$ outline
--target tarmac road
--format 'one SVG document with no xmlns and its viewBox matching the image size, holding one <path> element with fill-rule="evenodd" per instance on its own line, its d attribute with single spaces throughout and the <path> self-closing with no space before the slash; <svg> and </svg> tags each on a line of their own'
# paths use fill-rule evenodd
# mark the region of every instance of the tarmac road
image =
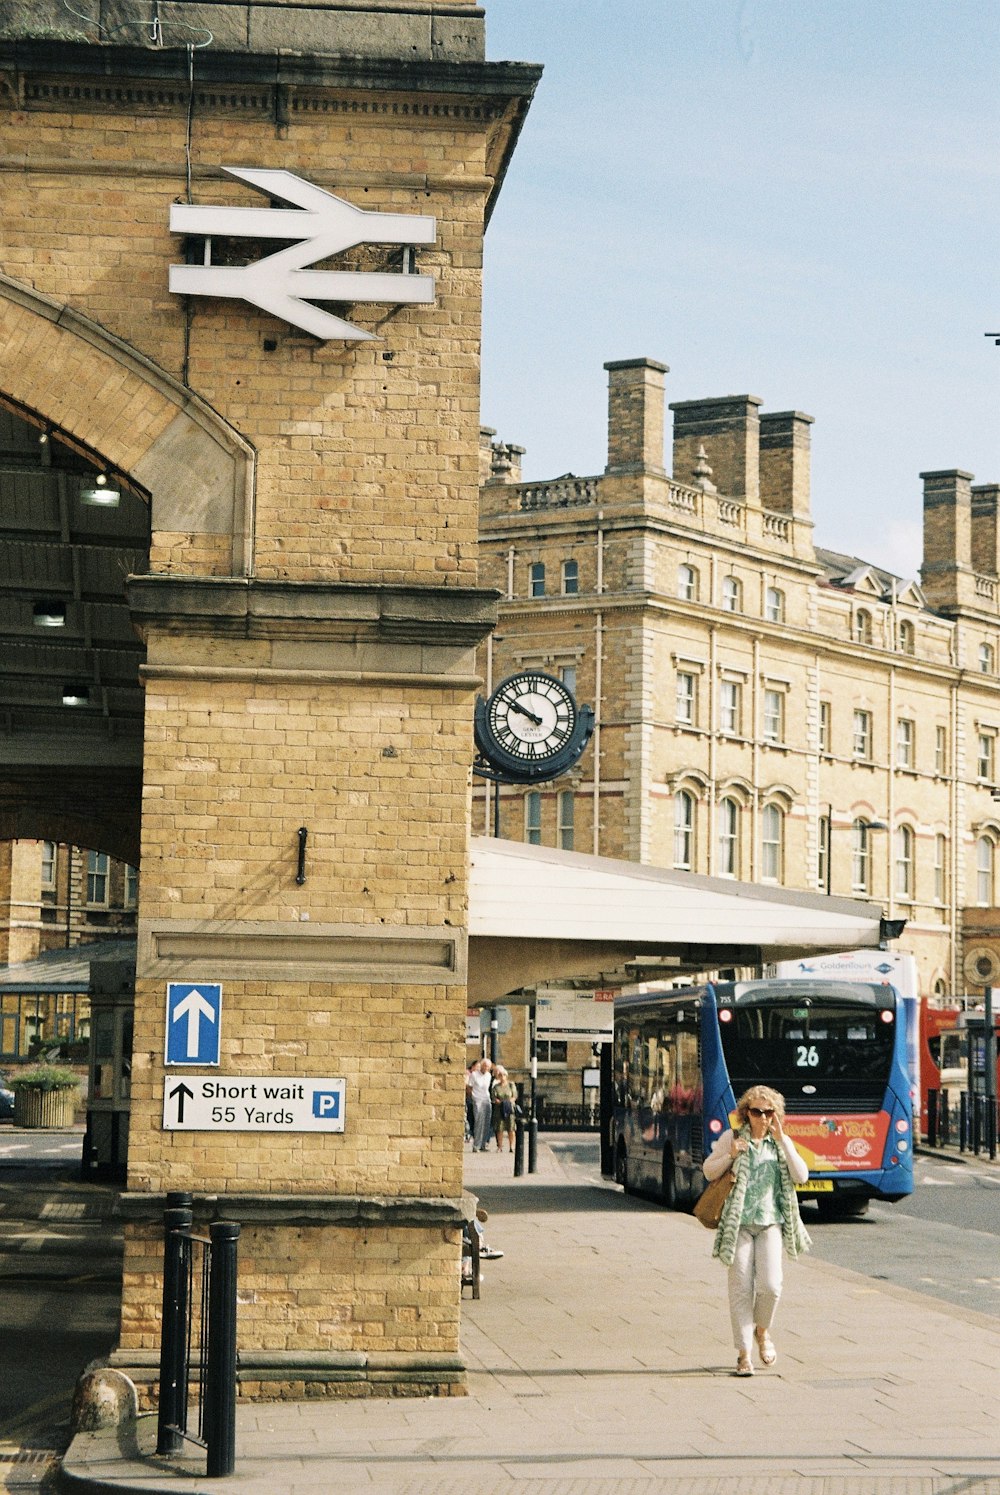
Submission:
<svg viewBox="0 0 1000 1495">
<path fill-rule="evenodd" d="M 62 1133 L 22 1132 L 0 1127 L 0 1492 L 40 1488 L 69 1438 L 69 1416 L 74 1387 L 83 1367 L 97 1356 L 106 1354 L 116 1340 L 120 1289 L 121 1236 L 107 1219 L 112 1190 L 79 1181 L 82 1129 Z"/>
</svg>

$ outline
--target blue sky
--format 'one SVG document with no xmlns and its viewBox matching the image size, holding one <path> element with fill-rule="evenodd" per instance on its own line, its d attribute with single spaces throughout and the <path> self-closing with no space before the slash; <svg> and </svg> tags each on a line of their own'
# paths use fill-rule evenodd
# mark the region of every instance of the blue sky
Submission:
<svg viewBox="0 0 1000 1495">
<path fill-rule="evenodd" d="M 976 482 L 1000 482 L 1000 349 L 982 335 L 1000 326 L 1000 0 L 486 0 L 489 58 L 544 63 L 544 73 L 487 235 L 482 418 L 504 439 L 526 447 L 525 475 L 534 478 L 602 472 L 606 459 L 606 360 L 648 356 L 668 364 L 667 401 L 745 393 L 761 396 L 765 410 L 799 409 L 813 416 L 813 506 L 817 540 L 915 577 L 921 551 L 921 471 L 957 467 L 974 472 Z"/>
</svg>

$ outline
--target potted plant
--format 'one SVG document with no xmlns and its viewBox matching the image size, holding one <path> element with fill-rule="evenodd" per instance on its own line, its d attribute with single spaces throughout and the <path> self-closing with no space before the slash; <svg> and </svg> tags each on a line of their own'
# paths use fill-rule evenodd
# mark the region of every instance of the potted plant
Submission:
<svg viewBox="0 0 1000 1495">
<path fill-rule="evenodd" d="M 70 1069 L 53 1066 L 43 1065 L 12 1076 L 9 1083 L 14 1093 L 14 1126 L 64 1128 L 73 1125 L 79 1080 Z"/>
</svg>

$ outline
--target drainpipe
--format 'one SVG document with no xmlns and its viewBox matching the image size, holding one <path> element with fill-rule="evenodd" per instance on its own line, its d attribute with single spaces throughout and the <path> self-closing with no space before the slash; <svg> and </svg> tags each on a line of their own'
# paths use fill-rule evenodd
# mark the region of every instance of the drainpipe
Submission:
<svg viewBox="0 0 1000 1495">
<path fill-rule="evenodd" d="M 603 613 L 599 608 L 595 615 L 595 696 L 594 703 L 595 723 L 592 741 L 593 764 L 592 833 L 592 850 L 594 855 L 600 855 L 601 739 L 603 655 Z M 603 511 L 598 511 L 597 519 L 596 590 L 599 597 L 604 594 L 604 544 Z"/>
</svg>

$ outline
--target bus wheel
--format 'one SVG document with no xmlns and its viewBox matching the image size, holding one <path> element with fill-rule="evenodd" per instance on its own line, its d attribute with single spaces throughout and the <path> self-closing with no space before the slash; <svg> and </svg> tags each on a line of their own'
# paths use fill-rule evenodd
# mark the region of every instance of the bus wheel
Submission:
<svg viewBox="0 0 1000 1495">
<path fill-rule="evenodd" d="M 628 1176 L 627 1152 L 624 1145 L 620 1144 L 616 1152 L 615 1165 L 615 1180 L 627 1194 L 633 1192 Z"/>
<path fill-rule="evenodd" d="M 667 1208 L 673 1210 L 677 1208 L 677 1194 L 675 1166 L 672 1151 L 665 1147 L 663 1156 L 661 1190 L 662 1203 Z"/>
</svg>

